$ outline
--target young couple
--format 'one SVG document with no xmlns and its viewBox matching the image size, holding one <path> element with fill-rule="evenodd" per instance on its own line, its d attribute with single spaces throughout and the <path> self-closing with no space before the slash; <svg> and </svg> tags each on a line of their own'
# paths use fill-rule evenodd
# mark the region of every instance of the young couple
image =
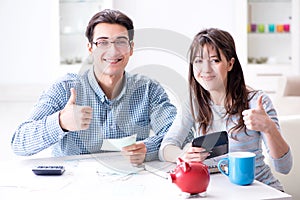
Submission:
<svg viewBox="0 0 300 200">
<path fill-rule="evenodd" d="M 68 74 L 56 82 L 42 94 L 28 119 L 19 125 L 12 138 L 12 149 L 18 155 L 27 156 L 35 154 L 47 148 L 52 147 L 54 156 L 73 155 L 102 152 L 101 148 L 104 140 L 114 138 L 121 138 L 137 133 L 137 142 L 122 149 L 129 157 L 131 163 L 138 164 L 157 159 L 164 161 L 175 162 L 178 157 L 190 162 L 202 162 L 210 153 L 204 153 L 205 149 L 191 146 L 187 139 L 191 129 L 195 128 L 194 136 L 204 135 L 212 132 L 226 130 L 228 134 L 230 151 L 250 151 L 256 153 L 256 179 L 278 189 L 283 190 L 279 181 L 273 176 L 269 166 L 265 164 L 262 152 L 262 141 L 266 146 L 276 170 L 282 173 L 288 173 L 292 166 L 292 156 L 289 146 L 281 135 L 276 112 L 269 97 L 261 91 L 254 90 L 246 86 L 241 66 L 236 53 L 234 40 L 228 32 L 213 28 L 200 31 L 194 38 L 189 50 L 189 97 L 180 113 L 176 111 L 163 88 L 159 83 L 144 76 L 136 74 L 129 74 L 125 69 L 134 49 L 134 27 L 131 19 L 120 11 L 106 9 L 94 15 L 91 19 L 86 30 L 86 36 L 88 40 L 88 50 L 93 58 L 93 67 L 81 75 L 75 74 Z M 150 134 L 151 129 L 155 134 Z"/>
</svg>

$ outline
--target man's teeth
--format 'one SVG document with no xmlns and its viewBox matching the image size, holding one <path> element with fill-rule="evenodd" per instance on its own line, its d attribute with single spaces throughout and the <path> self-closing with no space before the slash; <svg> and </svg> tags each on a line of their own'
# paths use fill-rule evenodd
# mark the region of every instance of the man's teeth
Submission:
<svg viewBox="0 0 300 200">
<path fill-rule="evenodd" d="M 121 61 L 121 59 L 104 59 L 108 62 L 117 62 Z"/>
</svg>

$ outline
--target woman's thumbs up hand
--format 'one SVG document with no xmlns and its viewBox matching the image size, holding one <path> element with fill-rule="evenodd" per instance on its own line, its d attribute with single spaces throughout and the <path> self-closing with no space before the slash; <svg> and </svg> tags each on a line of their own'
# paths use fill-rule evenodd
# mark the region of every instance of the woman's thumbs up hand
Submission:
<svg viewBox="0 0 300 200">
<path fill-rule="evenodd" d="M 264 109 L 262 101 L 262 96 L 259 96 L 257 100 L 257 104 L 256 108 L 252 109 L 245 110 L 242 112 L 244 123 L 247 128 L 248 129 L 263 132 L 268 132 L 268 130 L 270 127 L 270 123 L 274 123 L 273 122 L 267 114 Z"/>
</svg>

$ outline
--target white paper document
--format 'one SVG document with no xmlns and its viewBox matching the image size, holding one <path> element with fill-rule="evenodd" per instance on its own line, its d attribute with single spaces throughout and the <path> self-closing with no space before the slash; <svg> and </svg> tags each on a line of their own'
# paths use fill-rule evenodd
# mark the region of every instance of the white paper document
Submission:
<svg viewBox="0 0 300 200">
<path fill-rule="evenodd" d="M 121 151 L 123 147 L 131 145 L 135 143 L 136 141 L 137 134 L 135 134 L 133 135 L 121 138 L 113 139 L 104 139 L 103 142 L 101 150 L 108 151 Z"/>
</svg>

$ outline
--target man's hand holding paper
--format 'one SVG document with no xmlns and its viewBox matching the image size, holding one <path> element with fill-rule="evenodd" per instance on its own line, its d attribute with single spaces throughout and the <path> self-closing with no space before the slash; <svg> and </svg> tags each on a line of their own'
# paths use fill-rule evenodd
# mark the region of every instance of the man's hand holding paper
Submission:
<svg viewBox="0 0 300 200">
<path fill-rule="evenodd" d="M 136 134 L 129 136 L 120 138 L 108 139 L 104 139 L 103 142 L 102 147 L 101 149 L 105 151 L 122 151 L 122 148 L 126 146 L 132 145 L 136 143 L 136 140 L 137 134 Z"/>
<path fill-rule="evenodd" d="M 136 142 L 136 139 L 137 135 L 135 134 L 130 136 L 121 138 L 113 139 L 104 139 L 103 141 L 102 150 L 109 151 L 122 151 L 126 157 L 127 156 L 128 156 L 131 163 L 137 165 L 141 164 L 144 161 L 147 150 L 146 145 L 142 142 Z"/>
<path fill-rule="evenodd" d="M 128 155 L 132 164 L 138 165 L 142 164 L 145 158 L 145 157 L 147 150 L 146 145 L 142 142 L 137 142 L 137 143 L 127 146 L 123 147 L 122 150 L 123 151 L 125 152 L 125 155 Z"/>
</svg>

